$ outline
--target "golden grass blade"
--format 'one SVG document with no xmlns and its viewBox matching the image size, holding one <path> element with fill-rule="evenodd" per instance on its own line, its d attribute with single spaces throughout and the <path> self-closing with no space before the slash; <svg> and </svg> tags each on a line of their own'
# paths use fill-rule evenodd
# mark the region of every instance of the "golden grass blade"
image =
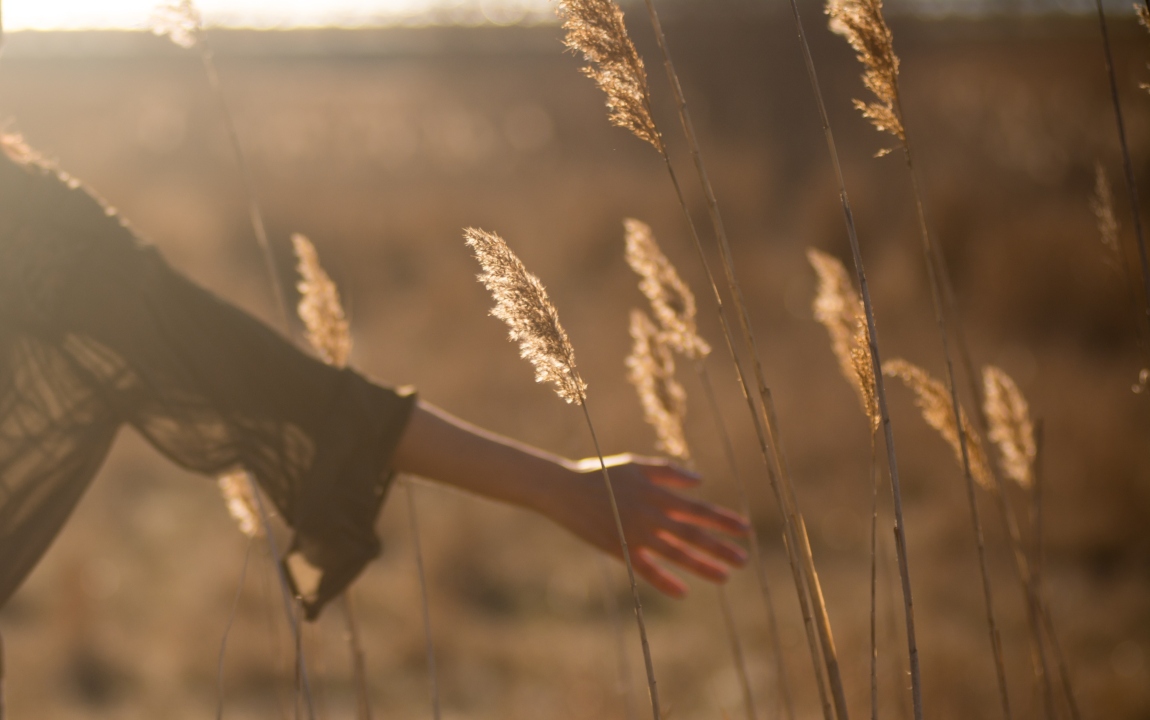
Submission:
<svg viewBox="0 0 1150 720">
<path fill-rule="evenodd" d="M 951 395 L 945 384 L 933 377 L 923 369 L 904 360 L 896 358 L 886 361 L 883 366 L 884 375 L 898 378 L 916 394 L 916 401 L 925 421 L 938 432 L 951 447 L 960 465 L 962 458 L 959 436 L 954 417 Z M 972 478 L 986 490 L 994 490 L 993 479 L 984 449 L 965 412 L 961 410 L 961 421 L 968 449 L 969 462 Z"/>
<path fill-rule="evenodd" d="M 686 391 L 675 378 L 675 363 L 671 352 L 653 321 L 642 311 L 633 308 L 630 319 L 630 333 L 633 343 L 631 354 L 626 359 L 627 377 L 638 393 L 643 408 L 645 421 L 656 431 L 658 449 L 685 463 L 690 463 L 690 454 L 683 427 L 686 410 Z"/>
<path fill-rule="evenodd" d="M 158 5 L 153 11 L 149 20 L 149 28 L 157 35 L 166 37 L 179 47 L 189 49 L 197 44 L 202 28 L 202 17 L 193 0 L 170 0 Z"/>
<path fill-rule="evenodd" d="M 321 265 L 314 245 L 303 234 L 294 234 L 291 239 L 297 259 L 297 268 L 300 278 L 297 286 L 300 296 L 297 311 L 306 328 L 308 341 L 326 363 L 341 368 L 346 366 L 352 345 L 349 327 L 341 302 L 337 287 Z"/>
<path fill-rule="evenodd" d="M 818 291 L 812 307 L 815 319 L 826 328 L 830 337 L 832 350 L 838 361 L 843 375 L 856 391 L 872 432 L 877 431 L 881 422 L 864 308 L 851 283 L 849 275 L 840 261 L 825 253 L 812 248 L 807 251 L 807 256 L 819 279 Z"/>
<path fill-rule="evenodd" d="M 625 231 L 625 257 L 632 270 L 641 277 L 639 288 L 650 303 L 656 319 L 661 327 L 664 342 L 677 352 L 693 360 L 702 359 L 711 353 L 711 347 L 698 333 L 696 317 L 697 309 L 694 295 L 658 245 L 649 226 L 637 220 L 629 218 L 624 221 Z"/>
<path fill-rule="evenodd" d="M 883 16 L 881 0 L 829 0 L 826 11 L 830 18 L 830 27 L 832 31 L 845 37 L 864 66 L 863 82 L 879 101 L 867 103 L 856 99 L 854 105 L 881 132 L 888 132 L 905 144 L 906 136 L 898 108 L 898 86 L 899 60 L 893 50 L 893 35 Z M 888 149 L 879 153 L 886 154 Z"/>
<path fill-rule="evenodd" d="M 988 439 L 998 447 L 1000 456 L 1000 465 L 1004 474 L 1024 488 L 1029 489 L 1034 485 L 1034 465 L 1037 453 L 1034 429 L 1030 416 L 1028 403 L 1011 377 L 995 366 L 985 366 L 983 370 L 985 413 L 989 424 Z"/>
<path fill-rule="evenodd" d="M 664 152 L 663 141 L 651 116 L 649 93 L 644 65 L 627 32 L 622 11 L 613 0 L 559 0 L 558 12 L 566 32 L 565 44 L 572 50 L 581 53 L 588 64 L 582 71 L 594 81 L 606 95 L 611 123 L 629 130 L 637 137 L 655 147 L 660 153 Z"/>
<path fill-rule="evenodd" d="M 573 349 L 559 321 L 557 310 L 550 301 L 544 287 L 537 277 L 530 273 L 501 237 L 475 228 L 467 228 L 465 232 L 466 243 L 473 251 L 482 268 L 479 278 L 497 303 L 490 313 L 508 324 L 510 338 L 519 345 L 521 356 L 534 366 L 536 382 L 553 382 L 558 395 L 569 403 L 583 404 L 587 386 L 577 374 Z"/>
</svg>

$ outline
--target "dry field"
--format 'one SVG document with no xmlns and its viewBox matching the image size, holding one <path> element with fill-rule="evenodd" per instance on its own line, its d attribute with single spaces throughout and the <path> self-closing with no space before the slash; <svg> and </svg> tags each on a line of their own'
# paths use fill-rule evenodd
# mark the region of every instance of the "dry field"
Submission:
<svg viewBox="0 0 1150 720">
<path fill-rule="evenodd" d="M 646 220 L 701 296 L 703 330 L 718 347 L 722 342 L 677 205 L 657 155 L 605 119 L 601 95 L 561 48 L 559 28 L 489 28 L 219 35 L 217 60 L 285 277 L 291 272 L 289 233 L 309 234 L 349 302 L 358 367 L 377 379 L 419 386 L 422 396 L 473 422 L 573 457 L 592 453 L 581 418 L 533 380 L 489 308 L 460 229 L 473 225 L 500 232 L 547 285 L 577 350 L 605 451 L 651 451 L 652 436 L 624 376 L 628 309 L 643 300 L 623 259 L 622 218 Z M 892 21 L 931 217 L 950 260 L 976 359 L 1001 365 L 1018 380 L 1045 426 L 1046 576 L 1049 595 L 1085 718 L 1150 718 L 1150 409 L 1147 397 L 1130 392 L 1141 365 L 1132 313 L 1096 232 L 1089 204 L 1096 158 L 1120 191 L 1120 168 L 1097 28 L 1089 19 L 920 22 Z M 789 16 L 756 14 L 734 1 L 666 23 L 731 235 L 821 572 L 854 716 L 868 713 L 869 446 L 866 425 L 810 310 L 816 280 L 803 254 L 810 245 L 849 259 L 832 176 Z M 126 431 L 79 511 L 26 586 L 1 613 L 11 718 L 203 718 L 214 714 L 219 647 L 243 566 L 246 542 L 227 516 L 213 482 L 183 474 Z M 197 58 L 154 37 L 13 38 L 0 61 L 0 118 L 113 203 L 183 271 L 262 318 L 275 318 L 234 160 Z M 613 644 L 591 551 L 536 517 L 429 485 L 417 484 L 445 718 L 624 718 L 615 687 Z M 892 387 L 894 426 L 902 470 L 928 718 L 997 717 L 999 712 L 964 486 L 947 447 L 922 423 L 905 389 Z M 896 158 L 872 159 L 885 142 L 849 106 L 862 92 L 853 55 L 811 6 L 808 21 L 857 216 L 884 351 L 943 373 L 905 173 Z M 402 487 L 397 487 L 378 526 L 386 549 L 355 587 L 376 718 L 430 717 L 418 590 Z M 681 603 L 645 594 L 664 705 L 673 719 L 741 717 L 740 696 L 712 587 L 696 582 Z M 266 554 L 256 546 L 231 631 L 223 678 L 228 718 L 290 716 L 290 651 Z M 722 398 L 748 476 L 783 623 L 782 638 L 801 718 L 819 715 L 805 641 L 754 439 L 730 370 L 715 362 Z M 1002 525 L 985 495 L 983 511 L 1016 717 L 1037 717 L 1024 609 Z M 355 700 L 339 609 L 333 606 L 305 637 L 322 718 L 354 718 Z M 1150 38 L 1125 17 L 1113 22 L 1137 176 L 1150 187 L 1150 97 L 1136 88 L 1149 79 Z M 762 717 L 775 717 L 774 664 L 753 579 L 745 571 L 730 581 Z M 890 550 L 879 601 L 884 714 L 904 718 L 898 597 Z M 693 411 L 688 428 L 708 481 L 701 494 L 731 505 L 737 498 L 705 414 Z M 652 72 L 657 115 L 668 130 L 675 120 L 665 84 Z M 658 69 L 648 28 L 636 15 L 630 27 L 651 68 Z M 631 642 L 636 704 L 643 705 L 638 643 Z M 701 193 L 687 189 L 702 218 Z"/>
</svg>

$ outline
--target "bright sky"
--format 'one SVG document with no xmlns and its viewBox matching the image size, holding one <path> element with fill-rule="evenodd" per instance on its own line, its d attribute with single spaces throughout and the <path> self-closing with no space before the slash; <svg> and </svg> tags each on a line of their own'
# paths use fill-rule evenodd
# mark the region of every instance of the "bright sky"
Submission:
<svg viewBox="0 0 1150 720">
<path fill-rule="evenodd" d="M 249 27 L 336 26 L 388 25 L 431 20 L 470 23 L 489 22 L 504 24 L 545 20 L 553 15 L 549 0 L 197 0 L 196 4 L 203 15 L 205 24 Z M 90 29 L 94 28 L 145 29 L 158 3 L 154 0 L 2 0 L 4 30 L 43 29 Z"/>
</svg>

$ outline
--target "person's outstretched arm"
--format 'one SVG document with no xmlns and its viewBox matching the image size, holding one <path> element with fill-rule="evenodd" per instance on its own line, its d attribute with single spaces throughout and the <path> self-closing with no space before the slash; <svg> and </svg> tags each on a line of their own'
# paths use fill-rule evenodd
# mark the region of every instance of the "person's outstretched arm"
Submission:
<svg viewBox="0 0 1150 720">
<path fill-rule="evenodd" d="M 421 400 L 416 406 L 391 460 L 396 471 L 417 475 L 538 512 L 594 546 L 620 558 L 621 548 L 597 457 L 573 462 L 471 425 Z M 663 460 L 616 454 L 606 458 L 635 571 L 664 593 L 678 598 L 686 593 L 686 585 L 656 561 L 658 555 L 706 579 L 719 582 L 727 579 L 728 565 L 741 566 L 747 558 L 743 549 L 716 535 L 746 536 L 748 523 L 731 511 L 686 497 L 670 489 L 696 486 L 698 478 Z"/>
</svg>

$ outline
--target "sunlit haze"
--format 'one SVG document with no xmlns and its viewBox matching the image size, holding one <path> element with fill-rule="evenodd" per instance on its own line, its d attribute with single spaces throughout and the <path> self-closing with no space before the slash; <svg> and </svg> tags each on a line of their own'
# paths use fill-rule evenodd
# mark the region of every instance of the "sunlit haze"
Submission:
<svg viewBox="0 0 1150 720">
<path fill-rule="evenodd" d="M 264 28 L 335 26 L 351 27 L 421 23 L 484 23 L 507 24 L 545 21 L 554 16 L 548 0 L 202 0 L 196 4 L 203 14 L 205 25 Z M 5 0 L 2 5 L 4 30 L 146 29 L 157 5 L 153 0 Z"/>
</svg>

